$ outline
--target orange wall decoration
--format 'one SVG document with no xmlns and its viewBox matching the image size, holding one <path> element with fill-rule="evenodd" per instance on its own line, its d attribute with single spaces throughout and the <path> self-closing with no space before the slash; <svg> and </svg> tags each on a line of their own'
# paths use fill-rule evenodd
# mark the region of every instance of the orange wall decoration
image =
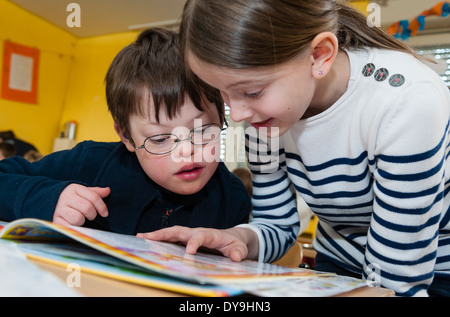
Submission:
<svg viewBox="0 0 450 317">
<path fill-rule="evenodd" d="M 408 39 L 412 36 L 418 35 L 418 32 L 423 30 L 425 26 L 425 22 L 426 18 L 430 16 L 445 17 L 449 16 L 450 12 L 450 2 L 446 1 L 442 1 L 437 4 L 433 7 L 429 9 L 422 12 L 421 14 L 410 21 L 406 20 L 401 20 L 396 22 L 387 28 L 387 32 L 397 38 L 404 40 Z"/>
<path fill-rule="evenodd" d="M 33 104 L 37 103 L 39 60 L 40 53 L 39 49 L 26 46 L 8 41 L 4 41 L 4 46 L 1 97 L 5 99 Z"/>
</svg>

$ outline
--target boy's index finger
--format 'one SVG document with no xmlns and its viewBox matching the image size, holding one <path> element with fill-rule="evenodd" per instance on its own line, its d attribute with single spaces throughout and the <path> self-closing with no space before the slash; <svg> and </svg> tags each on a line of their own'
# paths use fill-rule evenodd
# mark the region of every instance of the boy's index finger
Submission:
<svg viewBox="0 0 450 317">
<path fill-rule="evenodd" d="M 178 226 L 173 226 L 173 227 L 161 229 L 156 231 L 145 233 L 137 233 L 137 237 L 145 239 L 158 241 L 175 242 L 185 242 L 189 240 L 192 235 L 190 232 L 192 229 L 184 227 Z"/>
<path fill-rule="evenodd" d="M 108 210 L 106 205 L 102 197 L 103 193 L 98 192 L 99 188 L 91 188 L 85 187 L 86 190 L 79 190 L 78 193 L 79 195 L 87 200 L 92 204 L 99 215 L 103 217 L 107 217 L 108 215 Z"/>
<path fill-rule="evenodd" d="M 91 188 L 98 196 L 95 200 L 93 204 L 99 214 L 103 217 L 107 217 L 108 215 L 108 210 L 106 204 L 103 199 L 109 195 L 111 191 L 109 187 L 103 188 L 97 187 L 93 187 L 95 188 Z"/>
</svg>

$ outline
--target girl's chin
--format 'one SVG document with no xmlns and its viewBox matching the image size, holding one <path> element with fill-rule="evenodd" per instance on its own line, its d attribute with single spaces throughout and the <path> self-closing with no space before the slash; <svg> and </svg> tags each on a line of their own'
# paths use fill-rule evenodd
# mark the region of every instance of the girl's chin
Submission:
<svg viewBox="0 0 450 317">
<path fill-rule="evenodd" d="M 268 129 L 264 128 L 258 129 L 258 134 L 265 137 L 270 138 L 275 138 L 280 137 L 285 134 L 288 130 L 288 128 L 276 126 L 273 126 Z"/>
</svg>

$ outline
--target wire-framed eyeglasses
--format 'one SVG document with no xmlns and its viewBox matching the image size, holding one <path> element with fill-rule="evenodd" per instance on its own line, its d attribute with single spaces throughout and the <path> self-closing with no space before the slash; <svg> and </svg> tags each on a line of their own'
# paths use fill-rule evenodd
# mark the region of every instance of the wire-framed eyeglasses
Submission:
<svg viewBox="0 0 450 317">
<path fill-rule="evenodd" d="M 156 155 L 162 155 L 167 154 L 171 152 L 177 147 L 179 143 L 188 140 L 194 145 L 206 145 L 215 141 L 220 138 L 220 135 L 222 131 L 226 130 L 226 127 L 222 128 L 219 124 L 212 123 L 193 128 L 189 133 L 189 134 L 186 138 L 180 139 L 177 135 L 169 133 L 154 135 L 146 138 L 141 146 L 134 148 L 137 150 L 141 149 L 145 149 L 148 153 Z"/>
</svg>

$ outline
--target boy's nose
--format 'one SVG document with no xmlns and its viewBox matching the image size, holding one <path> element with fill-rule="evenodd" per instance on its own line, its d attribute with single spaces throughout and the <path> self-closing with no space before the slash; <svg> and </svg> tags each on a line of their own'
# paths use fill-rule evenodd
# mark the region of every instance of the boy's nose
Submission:
<svg viewBox="0 0 450 317">
<path fill-rule="evenodd" d="M 191 156 L 194 152 L 194 143 L 193 145 L 190 138 L 187 138 L 180 141 L 177 146 L 178 154 L 181 156 L 186 156 L 184 157 Z"/>
</svg>

